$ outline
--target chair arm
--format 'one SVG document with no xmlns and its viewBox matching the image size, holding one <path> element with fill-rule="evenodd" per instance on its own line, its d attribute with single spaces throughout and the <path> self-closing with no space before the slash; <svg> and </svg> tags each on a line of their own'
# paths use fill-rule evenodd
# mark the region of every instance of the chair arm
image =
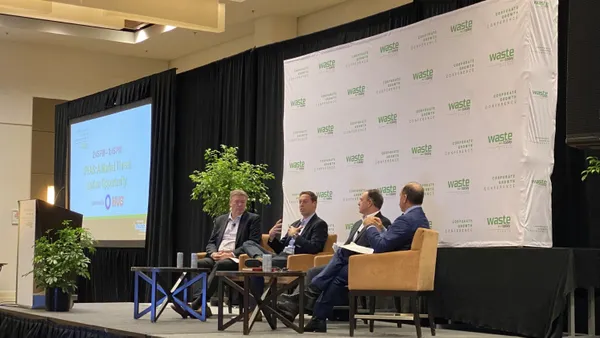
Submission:
<svg viewBox="0 0 600 338">
<path fill-rule="evenodd" d="M 206 256 L 207 258 L 207 253 L 205 252 L 200 252 L 198 253 L 197 254 L 197 259 L 200 260 L 205 258 Z"/>
<path fill-rule="evenodd" d="M 287 267 L 289 271 L 302 271 L 306 272 L 307 271 L 314 266 L 314 255 L 308 254 L 297 254 L 288 256 L 287 261 Z"/>
<path fill-rule="evenodd" d="M 400 251 L 377 254 L 366 254 L 354 255 L 350 257 L 348 271 L 348 286 L 349 290 L 380 290 L 403 291 L 430 291 L 428 290 L 419 290 L 418 275 L 419 277 L 419 251 Z"/>
<path fill-rule="evenodd" d="M 314 259 L 314 266 L 316 267 L 320 266 L 327 265 L 333 256 L 334 255 L 329 254 L 327 255 L 317 255 Z"/>
<path fill-rule="evenodd" d="M 250 257 L 246 254 L 243 254 L 238 257 L 239 261 L 239 265 L 238 270 L 241 271 L 246 268 L 245 263 L 249 258 Z"/>
</svg>

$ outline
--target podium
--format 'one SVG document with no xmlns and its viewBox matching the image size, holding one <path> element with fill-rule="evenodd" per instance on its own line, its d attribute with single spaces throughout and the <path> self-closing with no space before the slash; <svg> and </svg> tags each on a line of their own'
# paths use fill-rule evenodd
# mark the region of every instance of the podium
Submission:
<svg viewBox="0 0 600 338">
<path fill-rule="evenodd" d="M 17 255 L 16 303 L 20 306 L 30 308 L 45 308 L 45 290 L 40 290 L 36 288 L 33 274 L 23 276 L 33 270 L 34 245 L 36 240 L 45 235 L 48 230 L 59 230 L 66 227 L 62 224 L 66 219 L 71 221 L 70 227 L 82 227 L 83 215 L 61 207 L 53 205 L 41 200 L 35 199 L 19 201 L 19 222 Z"/>
</svg>

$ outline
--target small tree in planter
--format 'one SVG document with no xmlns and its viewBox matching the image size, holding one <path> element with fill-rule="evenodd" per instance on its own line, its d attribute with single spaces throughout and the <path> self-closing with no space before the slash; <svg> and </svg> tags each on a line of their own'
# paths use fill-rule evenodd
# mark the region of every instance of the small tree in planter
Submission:
<svg viewBox="0 0 600 338">
<path fill-rule="evenodd" d="M 71 294 L 77 290 L 77 280 L 79 276 L 90 279 L 88 268 L 90 260 L 85 253 L 87 249 L 91 253 L 95 253 L 94 241 L 89 231 L 80 227 L 69 227 L 71 221 L 62 221 L 65 228 L 55 231 L 51 230 L 44 236 L 36 240 L 34 247 L 33 270 L 27 274 L 33 273 L 35 283 L 38 288 L 45 289 L 45 303 L 47 311 L 68 311 L 71 307 Z"/>
<path fill-rule="evenodd" d="M 264 205 L 270 204 L 270 198 L 267 192 L 267 188 L 265 181 L 274 179 L 274 175 L 267 171 L 267 164 L 252 164 L 248 162 L 240 162 L 237 156 L 238 148 L 221 145 L 222 151 L 207 149 L 204 156 L 206 164 L 203 173 L 196 170 L 188 177 L 197 185 L 192 189 L 191 199 L 194 200 L 201 198 L 203 202 L 203 211 L 212 217 L 216 217 L 229 212 L 229 195 L 232 190 L 241 189 L 245 191 L 248 195 L 248 203 L 254 203 L 258 202 Z"/>
<path fill-rule="evenodd" d="M 598 157 L 592 156 L 585 158 L 588 162 L 588 166 L 586 169 L 582 171 L 581 176 L 582 174 L 581 181 L 585 181 L 589 174 L 594 175 L 600 174 L 600 161 Z"/>
</svg>

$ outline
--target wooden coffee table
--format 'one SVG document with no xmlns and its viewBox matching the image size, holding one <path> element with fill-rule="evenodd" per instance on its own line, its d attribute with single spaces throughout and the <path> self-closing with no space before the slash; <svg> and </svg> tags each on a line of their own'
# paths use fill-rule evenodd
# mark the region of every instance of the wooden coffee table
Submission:
<svg viewBox="0 0 600 338">
<path fill-rule="evenodd" d="M 260 311 L 264 313 L 266 319 L 270 326 L 274 331 L 277 327 L 277 319 L 279 319 L 283 324 L 299 333 L 304 333 L 304 279 L 307 272 L 297 271 L 280 271 L 274 272 L 252 271 L 220 271 L 215 274 L 219 278 L 218 283 L 218 330 L 223 331 L 237 322 L 243 321 L 243 334 L 248 336 Z M 299 322 L 298 326 L 284 317 L 277 309 L 277 300 L 279 295 L 289 290 L 293 290 L 297 286 L 299 286 L 300 295 L 299 300 Z M 243 296 L 243 300 L 239 315 L 225 323 L 223 318 L 224 284 L 237 291 Z M 262 295 L 257 295 L 251 292 L 251 282 L 257 278 L 263 279 L 266 284 Z M 288 277 L 296 277 L 292 282 L 285 284 L 278 284 L 278 279 L 283 278 L 288 279 Z M 257 305 L 250 315 L 249 310 L 250 298 L 254 299 Z M 232 278 L 239 279 L 243 279 L 244 284 L 244 288 L 240 287 Z"/>
</svg>

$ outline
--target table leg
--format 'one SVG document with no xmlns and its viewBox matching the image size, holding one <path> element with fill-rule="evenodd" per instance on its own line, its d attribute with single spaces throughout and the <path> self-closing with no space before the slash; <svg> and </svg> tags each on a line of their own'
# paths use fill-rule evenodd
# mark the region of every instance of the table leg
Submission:
<svg viewBox="0 0 600 338">
<path fill-rule="evenodd" d="M 299 301 L 299 328 L 300 332 L 298 333 L 303 333 L 304 331 L 304 287 L 305 289 L 304 281 L 305 283 L 304 277 L 298 277 L 299 281 L 299 290 L 300 294 Z"/>
<path fill-rule="evenodd" d="M 594 287 L 590 287 L 589 289 L 588 287 L 588 335 L 591 336 L 595 336 L 595 289 Z"/>
<path fill-rule="evenodd" d="M 244 276 L 244 284 L 245 286 L 243 294 L 243 334 L 245 335 L 249 335 L 249 310 L 248 312 L 249 307 L 250 279 L 248 276 Z M 241 311 L 242 307 L 240 307 Z"/>
<path fill-rule="evenodd" d="M 575 337 L 575 294 L 574 296 L 575 290 L 574 290 L 568 295 L 569 299 L 568 320 L 568 333 L 569 337 Z"/>
<path fill-rule="evenodd" d="M 157 282 L 157 273 L 156 271 L 152 271 L 151 296 L 151 322 L 156 322 L 156 302 Z"/>
<path fill-rule="evenodd" d="M 140 318 L 139 309 L 139 272 L 135 270 L 134 275 L 134 319 L 138 319 Z"/>
<path fill-rule="evenodd" d="M 224 330 L 223 323 L 223 304 L 224 298 L 223 285 L 223 281 L 224 277 L 217 277 L 218 279 L 218 328 L 219 332 Z"/>
</svg>

